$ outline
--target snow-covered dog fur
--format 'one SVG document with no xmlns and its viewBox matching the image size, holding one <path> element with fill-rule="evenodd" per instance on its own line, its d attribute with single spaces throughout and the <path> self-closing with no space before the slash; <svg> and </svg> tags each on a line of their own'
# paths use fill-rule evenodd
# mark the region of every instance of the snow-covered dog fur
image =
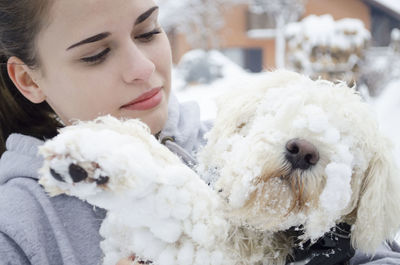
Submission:
<svg viewBox="0 0 400 265">
<path fill-rule="evenodd" d="M 105 239 L 101 244 L 104 255 L 104 264 L 114 264 L 120 259 L 134 254 L 143 260 L 151 260 L 156 264 L 212 264 L 284 264 L 294 245 L 293 240 L 284 232 L 293 227 L 302 227 L 301 241 L 316 240 L 338 223 L 345 222 L 352 225 L 351 236 L 353 246 L 371 254 L 383 240 L 393 238 L 400 225 L 400 178 L 391 157 L 390 144 L 380 133 L 368 105 L 351 89 L 344 84 L 334 84 L 324 80 L 314 81 L 289 71 L 275 71 L 247 80 L 246 86 L 232 91 L 222 97 L 215 125 L 208 135 L 208 144 L 199 154 L 198 173 L 211 183 L 211 188 L 150 134 L 146 126 L 137 120 L 120 121 L 110 117 L 103 117 L 91 122 L 81 122 L 63 129 L 59 135 L 39 149 L 45 159 L 40 182 L 52 196 L 62 193 L 76 196 L 108 211 L 100 232 Z"/>
</svg>

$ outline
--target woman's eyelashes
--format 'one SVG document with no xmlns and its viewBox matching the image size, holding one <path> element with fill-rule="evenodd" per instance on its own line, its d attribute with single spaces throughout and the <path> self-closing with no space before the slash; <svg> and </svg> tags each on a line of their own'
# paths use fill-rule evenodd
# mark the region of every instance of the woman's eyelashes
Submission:
<svg viewBox="0 0 400 265">
<path fill-rule="evenodd" d="M 93 56 L 81 58 L 80 60 L 87 63 L 93 64 L 102 62 L 105 59 L 106 55 L 112 50 L 109 48 L 107 48 L 105 49 L 99 53 Z"/>
<path fill-rule="evenodd" d="M 105 60 L 107 55 L 111 50 L 110 48 L 106 48 L 99 53 L 95 55 L 81 58 L 80 60 L 86 63 L 93 64 L 91 65 L 100 63 Z M 134 37 L 134 39 L 138 40 L 142 42 L 149 42 L 153 40 L 155 36 L 156 35 L 161 33 L 162 32 L 161 28 L 157 28 L 153 30 L 152 31 L 141 34 Z"/>
<path fill-rule="evenodd" d="M 152 31 L 141 34 L 134 37 L 134 39 L 140 40 L 140 41 L 144 42 L 148 42 L 152 40 L 155 36 L 156 35 L 162 33 L 161 28 L 157 28 L 153 30 Z"/>
</svg>

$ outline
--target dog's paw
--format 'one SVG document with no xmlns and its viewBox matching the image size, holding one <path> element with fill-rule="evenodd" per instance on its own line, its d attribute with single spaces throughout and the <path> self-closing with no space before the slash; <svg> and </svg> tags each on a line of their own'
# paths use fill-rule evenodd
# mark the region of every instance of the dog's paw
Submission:
<svg viewBox="0 0 400 265">
<path fill-rule="evenodd" d="M 109 190 L 110 178 L 109 174 L 106 174 L 105 172 L 98 163 L 91 161 L 78 162 L 69 155 L 59 156 L 47 157 L 43 166 L 38 173 L 41 175 L 39 182 L 52 197 L 63 193 L 85 199 L 89 196 Z"/>
<path fill-rule="evenodd" d="M 154 165 L 151 152 L 152 147 L 157 148 L 159 144 L 144 124 L 137 120 L 120 121 L 110 116 L 106 116 L 92 121 L 82 122 L 62 128 L 57 136 L 47 141 L 39 149 L 39 153 L 44 157 L 44 163 L 39 172 L 40 182 L 49 194 L 54 195 L 63 193 L 76 196 L 83 189 L 86 195 L 90 189 L 97 194 L 102 191 L 111 189 L 118 191 L 127 189 L 131 184 L 136 186 L 134 178 L 129 177 L 133 175 L 140 179 L 144 173 L 150 173 Z M 150 168 L 147 172 L 143 172 L 142 167 Z"/>
<path fill-rule="evenodd" d="M 110 177 L 99 174 L 95 174 L 92 169 L 86 169 L 78 164 L 74 163 L 70 163 L 68 167 L 68 175 L 66 176 L 59 173 L 53 168 L 49 168 L 50 173 L 52 177 L 56 180 L 61 182 L 65 182 L 69 180 L 68 182 L 73 183 L 86 182 L 91 183 L 95 183 L 98 185 L 102 186 L 106 185 L 109 181 Z M 99 166 L 94 163 L 92 163 L 94 168 L 99 168 Z"/>
</svg>

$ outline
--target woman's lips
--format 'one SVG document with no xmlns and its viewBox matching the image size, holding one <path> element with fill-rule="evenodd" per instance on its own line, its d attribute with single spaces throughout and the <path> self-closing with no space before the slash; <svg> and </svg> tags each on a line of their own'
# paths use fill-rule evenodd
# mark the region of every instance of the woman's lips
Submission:
<svg viewBox="0 0 400 265">
<path fill-rule="evenodd" d="M 158 88 L 154 88 L 149 91 L 144 93 L 137 98 L 127 104 L 122 106 L 122 108 L 130 110 L 147 110 L 155 107 L 161 103 L 163 97 L 162 93 L 162 89 L 163 88 L 159 87 Z"/>
</svg>

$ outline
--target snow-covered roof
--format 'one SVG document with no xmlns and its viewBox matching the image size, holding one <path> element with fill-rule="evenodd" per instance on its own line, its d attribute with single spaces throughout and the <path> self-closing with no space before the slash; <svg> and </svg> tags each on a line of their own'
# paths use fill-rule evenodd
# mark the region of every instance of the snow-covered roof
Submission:
<svg viewBox="0 0 400 265">
<path fill-rule="evenodd" d="M 400 1 L 398 0 L 362 0 L 366 3 L 381 10 L 386 13 L 390 14 L 390 15 L 395 17 L 396 19 L 400 20 Z"/>
</svg>

